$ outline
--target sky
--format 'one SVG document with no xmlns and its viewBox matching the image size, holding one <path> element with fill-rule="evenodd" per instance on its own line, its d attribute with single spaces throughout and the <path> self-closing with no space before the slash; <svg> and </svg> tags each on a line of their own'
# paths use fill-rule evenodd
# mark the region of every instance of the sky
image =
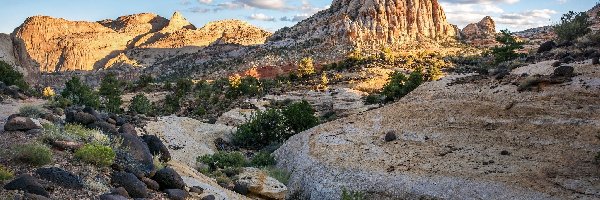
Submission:
<svg viewBox="0 0 600 200">
<path fill-rule="evenodd" d="M 99 21 L 105 19 L 114 19 L 120 16 L 139 13 L 155 13 L 169 19 L 174 11 L 179 11 L 198 28 L 211 21 L 226 19 L 241 19 L 267 30 L 273 32 L 283 27 L 291 26 L 319 11 L 328 8 L 332 0 L 0 0 L 0 33 L 10 33 L 24 21 L 28 16 L 43 15 L 78 21 Z M 462 28 L 469 23 L 476 22 L 489 15 L 496 20 L 498 30 L 505 29 L 516 31 L 547 25 L 555 24 L 563 13 L 570 11 L 586 11 L 592 8 L 599 0 L 439 0 L 446 13 L 448 21 Z"/>
</svg>

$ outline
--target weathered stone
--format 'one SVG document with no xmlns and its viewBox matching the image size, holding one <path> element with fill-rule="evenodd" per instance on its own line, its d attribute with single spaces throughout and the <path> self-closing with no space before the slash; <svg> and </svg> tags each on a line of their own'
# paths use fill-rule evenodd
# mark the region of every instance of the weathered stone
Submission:
<svg viewBox="0 0 600 200">
<path fill-rule="evenodd" d="M 6 190 L 20 190 L 25 192 L 43 196 L 45 197 L 49 197 L 49 194 L 43 186 L 39 183 L 38 179 L 37 179 L 30 175 L 23 175 L 6 184 L 3 188 Z"/>
<path fill-rule="evenodd" d="M 171 200 L 185 200 L 189 195 L 190 194 L 186 191 L 179 189 L 166 189 L 165 192 Z"/>
<path fill-rule="evenodd" d="M 570 66 L 562 66 L 557 68 L 556 68 L 553 73 L 553 75 L 563 77 L 568 77 L 573 76 L 574 68 Z"/>
<path fill-rule="evenodd" d="M 147 187 L 148 188 L 155 191 L 159 191 L 160 189 L 160 185 L 155 181 L 149 178 L 144 177 L 140 179 L 142 180 L 141 181 L 145 183 Z"/>
<path fill-rule="evenodd" d="M 244 172 L 238 175 L 239 179 L 235 183 L 246 187 L 250 193 L 261 196 L 271 199 L 284 199 L 287 192 L 287 187 L 275 179 L 269 176 L 264 172 L 258 169 L 254 168 L 244 168 Z"/>
<path fill-rule="evenodd" d="M 120 172 L 113 172 L 111 179 L 112 184 L 117 187 L 121 187 L 125 188 L 129 195 L 134 198 L 145 198 L 149 197 L 149 194 L 146 185 L 141 181 L 133 174 L 132 173 Z"/>
<path fill-rule="evenodd" d="M 118 133 L 118 131 L 115 125 L 104 121 L 96 121 L 92 123 L 87 125 L 88 128 L 93 129 L 97 129 L 107 134 L 113 134 L 113 135 Z"/>
<path fill-rule="evenodd" d="M 174 170 L 172 168 L 166 167 L 156 172 L 156 173 L 152 179 L 156 181 L 160 186 L 161 189 L 184 189 L 185 185 L 184 181 L 183 180 L 179 174 Z"/>
<path fill-rule="evenodd" d="M 139 177 L 151 177 L 154 173 L 156 169 L 155 168 L 152 155 L 146 144 L 138 135 L 133 125 L 129 124 L 124 124 L 119 130 L 119 135 L 123 140 L 122 146 L 123 146 L 124 152 L 117 152 L 117 158 L 115 162 L 116 165 L 119 165 L 127 171 L 132 173 Z"/>
<path fill-rule="evenodd" d="M 43 128 L 34 123 L 30 118 L 22 117 L 12 117 L 14 118 L 9 119 L 7 123 L 4 126 L 4 130 L 9 131 L 26 131 L 34 129 L 38 129 Z"/>
<path fill-rule="evenodd" d="M 171 160 L 171 156 L 168 149 L 158 137 L 154 135 L 143 135 L 142 138 L 147 145 L 152 155 L 156 156 L 160 155 L 160 161 L 165 163 Z"/>
<path fill-rule="evenodd" d="M 553 41 L 549 41 L 542 43 L 539 48 L 538 47 L 537 53 L 542 53 L 550 51 L 556 47 L 558 45 Z"/>
<path fill-rule="evenodd" d="M 387 132 L 384 138 L 384 139 L 386 142 L 390 142 L 396 140 L 397 138 L 396 133 L 394 131 L 391 131 Z"/>
<path fill-rule="evenodd" d="M 84 183 L 82 179 L 78 176 L 72 173 L 59 168 L 53 167 L 49 168 L 40 168 L 36 170 L 36 172 L 41 178 L 52 182 L 56 184 L 65 188 L 74 189 L 81 189 L 84 187 Z"/>
</svg>

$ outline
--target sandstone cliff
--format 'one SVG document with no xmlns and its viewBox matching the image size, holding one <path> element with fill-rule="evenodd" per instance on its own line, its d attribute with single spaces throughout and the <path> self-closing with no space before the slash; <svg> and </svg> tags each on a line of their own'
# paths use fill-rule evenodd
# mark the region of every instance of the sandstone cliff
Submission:
<svg viewBox="0 0 600 200">
<path fill-rule="evenodd" d="M 391 0 L 387 1 L 375 0 L 335 0 L 329 9 L 320 12 L 290 28 L 280 30 L 274 34 L 270 41 L 305 41 L 313 39 L 322 39 L 327 43 L 333 45 L 343 45 L 358 46 L 362 48 L 378 48 L 382 46 L 389 46 L 425 41 L 438 41 L 456 37 L 455 28 L 447 22 L 444 11 L 437 0 Z"/>
<path fill-rule="evenodd" d="M 492 45 L 496 43 L 495 39 L 496 35 L 496 25 L 494 20 L 489 16 L 487 16 L 477 23 L 472 23 L 468 25 L 460 31 L 461 36 L 462 40 L 466 41 L 468 43 L 478 46 Z"/>
<path fill-rule="evenodd" d="M 13 47 L 12 51 L 16 52 L 16 63 L 31 71 L 47 72 L 76 71 L 80 70 L 87 71 L 118 66 L 131 66 L 144 67 L 155 64 L 162 57 L 192 52 L 212 44 L 227 44 L 250 45 L 264 43 L 270 33 L 243 22 L 232 20 L 221 21 L 207 24 L 205 27 L 198 29 L 184 18 L 180 13 L 176 12 L 169 20 L 154 14 L 145 13 L 120 17 L 115 20 L 106 20 L 95 22 L 72 21 L 44 16 L 36 16 L 28 18 L 25 22 L 12 33 Z M 193 47 L 193 50 L 180 50 L 184 47 Z M 6 53 L 12 52 L 7 49 L 1 52 Z"/>
</svg>

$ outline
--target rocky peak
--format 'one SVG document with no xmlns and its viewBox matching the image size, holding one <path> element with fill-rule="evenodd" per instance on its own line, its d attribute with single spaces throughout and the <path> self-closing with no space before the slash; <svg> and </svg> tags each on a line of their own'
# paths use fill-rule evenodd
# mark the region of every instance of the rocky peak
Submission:
<svg viewBox="0 0 600 200">
<path fill-rule="evenodd" d="M 161 30 L 163 31 L 161 32 L 174 32 L 183 29 L 189 29 L 193 30 L 197 28 L 188 21 L 183 16 L 180 12 L 175 12 L 172 16 L 167 26 Z"/>
<path fill-rule="evenodd" d="M 386 1 L 374 0 L 335 0 L 329 9 L 322 11 L 290 28 L 281 30 L 274 34 L 270 41 L 301 40 L 324 39 L 324 44 L 357 46 L 365 48 L 378 48 L 382 46 L 386 46 L 429 41 L 435 42 L 457 37 L 455 30 L 446 20 L 445 14 L 437 0 L 390 0 Z"/>
<path fill-rule="evenodd" d="M 494 20 L 490 16 L 486 16 L 481 20 L 477 23 L 472 23 L 468 25 L 460 31 L 461 38 L 468 43 L 472 44 L 476 46 L 484 46 L 496 44 L 495 38 L 496 34 L 496 25 Z"/>
<path fill-rule="evenodd" d="M 152 13 L 140 13 L 142 14 L 137 14 L 125 16 L 121 16 L 115 20 L 105 20 L 98 22 L 118 32 L 123 33 L 128 33 L 139 34 L 158 31 L 168 25 L 169 21 L 167 19 Z"/>
</svg>

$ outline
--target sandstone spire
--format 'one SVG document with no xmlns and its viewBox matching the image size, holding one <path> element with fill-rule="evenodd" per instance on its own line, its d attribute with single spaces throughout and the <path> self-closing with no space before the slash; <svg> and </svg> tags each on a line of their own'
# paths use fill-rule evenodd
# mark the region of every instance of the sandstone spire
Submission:
<svg viewBox="0 0 600 200">
<path fill-rule="evenodd" d="M 181 29 L 192 29 L 192 30 L 196 29 L 196 27 L 186 20 L 181 13 L 177 11 L 177 12 L 174 13 L 171 18 L 168 25 L 164 28 L 163 27 L 162 32 L 174 32 Z"/>
</svg>

